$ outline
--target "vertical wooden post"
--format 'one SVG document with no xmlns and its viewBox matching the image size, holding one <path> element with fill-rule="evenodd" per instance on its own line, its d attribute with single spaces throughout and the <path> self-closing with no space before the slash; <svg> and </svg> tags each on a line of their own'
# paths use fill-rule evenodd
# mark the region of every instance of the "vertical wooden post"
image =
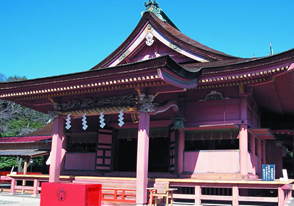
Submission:
<svg viewBox="0 0 294 206">
<path fill-rule="evenodd" d="M 33 188 L 33 195 L 31 196 L 37 196 L 38 195 L 38 191 L 39 183 L 38 179 L 34 179 Z"/>
<path fill-rule="evenodd" d="M 16 189 L 15 189 L 17 182 L 14 178 L 12 178 L 11 183 L 11 185 L 10 194 L 13 195 L 16 193 Z"/>
<path fill-rule="evenodd" d="M 149 143 L 149 132 L 150 118 L 150 114 L 148 113 L 140 112 L 139 122 L 138 129 L 138 133 L 137 154 L 137 170 L 136 174 L 137 180 L 136 186 L 137 184 L 136 195 L 136 204 L 139 205 L 143 205 L 147 204 L 147 195 L 148 173 L 148 165 Z"/>
<path fill-rule="evenodd" d="M 278 206 L 284 206 L 284 202 L 285 196 L 284 191 L 280 186 L 278 189 Z"/>
<path fill-rule="evenodd" d="M 54 119 L 54 126 L 52 139 L 51 148 L 51 160 L 49 174 L 49 182 L 57 182 L 59 181 L 60 171 L 61 158 L 62 146 L 63 128 L 64 124 L 64 120 L 61 115 Z"/>
<path fill-rule="evenodd" d="M 247 125 L 244 125 L 244 124 L 240 126 L 239 137 L 239 141 L 240 159 L 240 174 L 243 175 L 248 175 L 248 138 Z"/>
<path fill-rule="evenodd" d="M 238 186 L 233 186 L 232 189 L 232 197 L 233 195 L 232 199 L 233 197 L 232 206 L 239 206 L 239 199 L 238 201 L 239 195 L 239 190 Z"/>
<path fill-rule="evenodd" d="M 261 147 L 261 140 L 257 139 L 257 150 L 258 158 L 258 162 L 259 170 L 258 168 L 259 174 L 260 176 L 262 173 L 262 162 Z"/>
<path fill-rule="evenodd" d="M 239 134 L 239 141 L 240 159 L 240 174 L 243 175 L 248 175 L 248 143 L 247 118 L 247 99 L 246 97 L 242 97 L 241 99 L 240 106 L 240 114 L 241 120 L 244 124 L 243 123 L 240 127 Z"/>
<path fill-rule="evenodd" d="M 200 185 L 196 185 L 195 188 L 195 201 L 194 205 L 200 206 L 201 204 L 201 196 L 202 192 L 201 194 L 201 189 Z"/>
<path fill-rule="evenodd" d="M 257 170 L 256 165 L 256 161 L 255 146 L 256 148 L 255 141 L 255 137 L 252 133 L 249 138 L 251 138 L 250 145 L 252 156 L 252 164 L 253 168 L 252 173 L 254 175 L 258 174 L 256 172 Z"/>
<path fill-rule="evenodd" d="M 23 174 L 26 175 L 27 174 L 28 160 L 28 158 L 26 158 L 24 159 Z M 22 182 L 22 186 L 25 186 L 26 184 L 26 180 L 23 180 Z M 26 190 L 22 189 L 22 193 L 25 193 L 25 191 Z"/>
<path fill-rule="evenodd" d="M 184 129 L 179 129 L 178 132 L 179 132 L 178 145 L 178 151 L 177 155 L 178 157 L 177 159 L 178 163 L 177 172 L 179 175 L 183 173 L 183 158 L 184 154 L 185 136 Z"/>
</svg>

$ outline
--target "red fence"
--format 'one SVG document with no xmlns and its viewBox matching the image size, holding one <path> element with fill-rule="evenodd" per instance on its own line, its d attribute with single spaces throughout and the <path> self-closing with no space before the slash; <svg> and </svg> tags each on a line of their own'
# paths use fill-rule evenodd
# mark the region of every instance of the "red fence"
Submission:
<svg viewBox="0 0 294 206">
<path fill-rule="evenodd" d="M 127 189 L 109 188 L 102 188 L 102 201 L 108 201 L 119 202 L 132 203 L 136 203 L 136 190 L 134 189 Z"/>
</svg>

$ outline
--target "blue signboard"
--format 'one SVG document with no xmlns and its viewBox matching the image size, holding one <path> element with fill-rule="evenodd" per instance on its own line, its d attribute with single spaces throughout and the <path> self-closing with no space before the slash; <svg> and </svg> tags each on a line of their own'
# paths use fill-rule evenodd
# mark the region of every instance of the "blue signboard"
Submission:
<svg viewBox="0 0 294 206">
<path fill-rule="evenodd" d="M 275 177 L 275 165 L 271 164 L 266 164 L 262 165 L 262 180 L 265 181 L 274 181 Z"/>
</svg>

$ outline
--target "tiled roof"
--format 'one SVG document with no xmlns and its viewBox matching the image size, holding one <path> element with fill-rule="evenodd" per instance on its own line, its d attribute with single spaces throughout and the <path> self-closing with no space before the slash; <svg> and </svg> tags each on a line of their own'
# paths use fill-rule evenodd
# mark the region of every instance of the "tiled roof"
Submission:
<svg viewBox="0 0 294 206">
<path fill-rule="evenodd" d="M 0 140 L 0 144 L 7 143 L 28 143 L 43 141 L 47 139 L 51 139 L 53 137 L 51 136 L 27 136 L 25 137 L 1 137 Z"/>
<path fill-rule="evenodd" d="M 0 140 L 0 144 L 3 143 L 28 143 L 44 141 L 52 138 L 53 132 L 53 127 L 54 123 L 53 121 L 51 122 L 42 128 L 33 132 L 29 133 L 24 136 L 18 137 L 1 137 Z"/>
<path fill-rule="evenodd" d="M 23 157 L 28 157 L 30 158 L 46 155 L 50 153 L 47 151 L 30 150 L 29 150 L 0 150 L 0 156 L 6 156 Z"/>
<path fill-rule="evenodd" d="M 152 13 L 150 13 L 151 18 L 149 19 L 154 21 L 155 19 L 156 23 L 158 23 L 160 27 L 164 29 L 166 31 L 162 31 L 166 34 L 169 34 L 173 36 L 175 41 L 179 41 L 174 43 L 179 43 L 180 46 L 181 44 L 184 48 L 188 46 L 191 50 L 196 52 L 200 52 L 204 55 L 202 56 L 207 56 L 210 58 L 218 60 L 222 59 L 239 58 L 214 49 L 202 44 L 199 42 L 187 36 L 169 24 L 159 20 L 157 16 Z"/>
<path fill-rule="evenodd" d="M 292 49 L 281 53 L 269 56 L 256 58 L 248 58 L 230 59 L 226 60 L 209 62 L 201 63 L 196 63 L 180 64 L 182 67 L 189 71 L 193 72 L 197 71 L 202 70 L 202 74 L 211 74 L 221 72 L 226 72 L 230 71 L 230 72 L 239 70 L 243 70 L 251 68 L 255 68 L 264 66 L 272 64 L 279 64 L 282 62 L 289 62 L 289 63 L 293 62 L 294 56 L 294 49 Z"/>
<path fill-rule="evenodd" d="M 53 135 L 53 131 L 54 121 L 52 121 L 43 127 L 33 132 L 29 133 L 23 136 L 29 137 L 27 136 L 51 136 Z"/>
</svg>

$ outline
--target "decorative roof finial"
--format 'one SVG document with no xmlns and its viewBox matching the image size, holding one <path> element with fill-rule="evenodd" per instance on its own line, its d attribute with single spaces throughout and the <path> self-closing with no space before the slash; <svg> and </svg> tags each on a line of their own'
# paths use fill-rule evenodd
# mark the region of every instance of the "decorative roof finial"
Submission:
<svg viewBox="0 0 294 206">
<path fill-rule="evenodd" d="M 151 12 L 157 16 L 161 21 L 166 22 L 172 26 L 176 29 L 179 30 L 175 25 L 168 17 L 158 5 L 159 5 L 156 0 L 148 0 L 148 2 L 144 2 L 144 4 L 146 8 L 146 10 L 142 12 L 141 13 L 142 17 L 146 12 Z"/>
<path fill-rule="evenodd" d="M 153 3 L 152 0 L 148 0 L 150 1 L 148 3 L 144 2 L 144 4 L 146 8 L 147 12 L 151 6 L 157 7 L 158 9 L 158 2 L 157 4 L 156 0 L 153 0 Z"/>
<path fill-rule="evenodd" d="M 158 4 L 156 0 L 149 0 L 147 4 L 147 2 L 144 2 L 145 8 L 146 6 L 146 10 L 145 12 L 149 12 L 148 11 L 153 13 L 160 19 L 165 22 L 166 22 L 166 21 L 161 14 L 162 13 L 162 9 L 158 6 Z M 142 12 L 142 16 L 144 13 L 144 12 Z"/>
</svg>

